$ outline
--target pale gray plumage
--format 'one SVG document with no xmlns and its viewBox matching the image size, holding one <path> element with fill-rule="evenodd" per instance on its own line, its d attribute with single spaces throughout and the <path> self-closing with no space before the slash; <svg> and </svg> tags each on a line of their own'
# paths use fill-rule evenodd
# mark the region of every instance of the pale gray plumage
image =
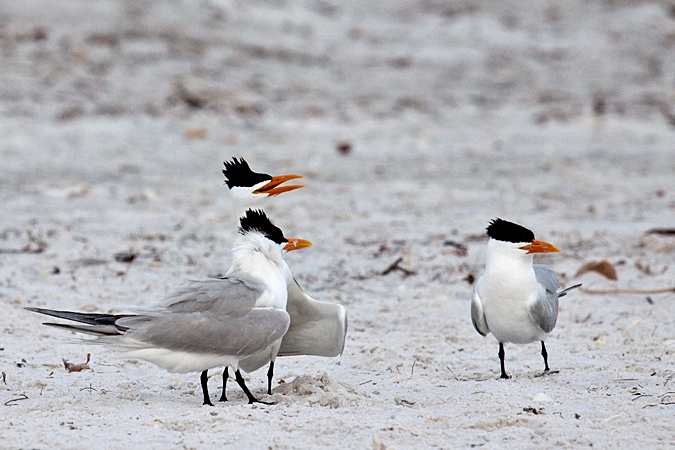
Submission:
<svg viewBox="0 0 675 450">
<path fill-rule="evenodd" d="M 560 286 L 555 278 L 555 274 L 548 266 L 541 264 L 534 264 L 533 267 L 537 281 L 540 284 L 545 288 L 547 294 L 543 297 L 539 297 L 537 301 L 530 307 L 529 313 L 530 319 L 545 332 L 550 333 L 555 327 L 558 315 L 558 308 L 559 304 L 558 300 L 559 296 L 557 292 Z"/>
<path fill-rule="evenodd" d="M 473 326 L 476 331 L 483 336 L 486 336 L 490 331 L 487 325 L 482 305 L 479 301 L 476 301 L 476 294 L 474 290 L 473 299 L 471 303 L 471 317 Z"/>
<path fill-rule="evenodd" d="M 303 355 L 309 355 L 329 357 L 333 357 L 341 355 L 344 349 L 345 341 L 348 325 L 347 317 L 345 308 L 340 304 L 317 301 L 306 295 L 295 279 L 287 283 L 289 301 L 286 308 L 291 318 L 291 326 L 282 341 L 278 356 Z"/>
<path fill-rule="evenodd" d="M 286 309 L 290 317 L 291 324 L 283 338 L 277 356 L 289 356 L 308 355 L 330 357 L 339 356 L 344 349 L 347 326 L 347 316 L 344 307 L 338 304 L 317 301 L 306 295 L 295 279 L 287 282 L 288 292 L 288 301 Z M 262 367 L 271 361 L 269 351 L 246 358 L 240 361 L 240 367 L 245 371 L 250 373 Z"/>
<path fill-rule="evenodd" d="M 248 278 L 231 275 L 223 278 L 194 281 L 182 287 L 154 308 L 143 310 L 138 310 L 138 314 L 120 316 L 87 314 L 31 308 L 29 310 L 61 318 L 81 322 L 85 325 L 59 324 L 47 324 L 56 327 L 98 335 L 99 342 L 124 351 L 158 347 L 169 350 L 199 354 L 230 355 L 239 357 L 252 355 L 264 350 L 282 337 L 290 325 L 290 318 L 285 311 L 270 307 L 255 307 L 256 300 L 267 290 L 264 285 Z M 104 320 L 109 324 L 97 324 Z"/>
</svg>

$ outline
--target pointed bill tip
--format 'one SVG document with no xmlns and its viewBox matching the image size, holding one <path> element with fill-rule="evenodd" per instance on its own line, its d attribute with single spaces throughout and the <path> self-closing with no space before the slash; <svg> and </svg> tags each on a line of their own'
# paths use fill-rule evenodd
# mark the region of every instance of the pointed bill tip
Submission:
<svg viewBox="0 0 675 450">
<path fill-rule="evenodd" d="M 304 178 L 303 176 L 297 175 L 283 175 L 279 176 L 272 177 L 272 180 L 252 193 L 257 194 L 267 194 L 268 196 L 272 196 L 304 187 L 304 185 L 299 185 L 287 186 L 283 187 L 279 186 L 281 184 L 292 179 Z"/>
<path fill-rule="evenodd" d="M 287 192 L 305 187 L 305 185 L 291 185 L 289 186 L 280 186 L 276 187 L 264 192 L 255 192 L 253 193 L 258 193 L 267 194 L 268 196 L 269 197 L 278 195 L 282 193 Z"/>
<path fill-rule="evenodd" d="M 313 245 L 310 241 L 302 239 L 288 238 L 288 243 L 282 248 L 287 252 L 304 248 L 308 247 Z"/>
<path fill-rule="evenodd" d="M 534 239 L 532 243 L 519 248 L 523 250 L 527 250 L 527 254 L 538 253 L 547 253 L 560 252 L 561 250 L 549 243 L 541 241 Z"/>
</svg>

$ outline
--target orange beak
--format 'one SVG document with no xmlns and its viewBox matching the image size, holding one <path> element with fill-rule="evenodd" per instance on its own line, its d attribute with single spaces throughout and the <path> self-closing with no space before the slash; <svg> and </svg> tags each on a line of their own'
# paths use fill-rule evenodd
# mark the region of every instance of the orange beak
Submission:
<svg viewBox="0 0 675 450">
<path fill-rule="evenodd" d="M 303 178 L 303 176 L 297 175 L 284 175 L 280 176 L 273 177 L 271 181 L 265 185 L 258 189 L 253 192 L 255 194 L 266 194 L 269 196 L 274 196 L 279 194 L 297 189 L 304 187 L 304 185 L 294 185 L 288 186 L 278 187 L 280 184 L 292 179 Z"/>
<path fill-rule="evenodd" d="M 311 242 L 303 239 L 288 238 L 288 243 L 282 248 L 287 252 L 300 249 L 314 245 Z"/>
<path fill-rule="evenodd" d="M 533 240 L 531 244 L 526 245 L 519 248 L 523 250 L 527 250 L 527 254 L 536 253 L 546 253 L 559 252 L 561 250 L 551 244 L 541 241 Z"/>
</svg>

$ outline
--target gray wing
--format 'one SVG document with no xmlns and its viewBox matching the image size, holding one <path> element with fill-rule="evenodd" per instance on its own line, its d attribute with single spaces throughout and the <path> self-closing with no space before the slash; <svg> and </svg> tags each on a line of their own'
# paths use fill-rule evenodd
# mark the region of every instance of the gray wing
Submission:
<svg viewBox="0 0 675 450">
<path fill-rule="evenodd" d="M 548 266 L 540 264 L 533 265 L 536 278 L 538 282 L 543 288 L 543 292 L 530 307 L 528 312 L 530 319 L 546 333 L 550 333 L 554 328 L 557 320 L 558 312 L 558 294 L 559 284 L 555 278 L 555 274 Z"/>
<path fill-rule="evenodd" d="M 287 291 L 288 295 L 286 308 L 291 320 L 291 324 L 282 341 L 278 356 L 307 355 L 333 357 L 341 355 L 344 349 L 348 325 L 346 310 L 343 306 L 335 303 L 322 302 L 314 300 L 305 293 L 294 278 L 290 281 L 287 280 Z"/>
<path fill-rule="evenodd" d="M 290 276 L 290 282 L 287 278 L 287 311 L 290 317 L 290 325 L 282 340 L 277 356 L 290 356 L 307 355 L 333 357 L 341 355 L 344 348 L 348 324 L 346 310 L 342 305 L 317 301 L 306 295 L 295 279 Z M 270 352 L 262 352 L 241 360 L 238 366 L 246 372 L 250 373 L 264 366 L 270 362 Z"/>
<path fill-rule="evenodd" d="M 179 287 L 171 294 L 156 308 L 151 311 L 156 312 L 187 313 L 202 312 L 209 312 L 220 317 L 224 315 L 238 317 L 248 313 L 254 306 L 258 298 L 263 294 L 266 289 L 264 285 L 254 280 L 234 275 L 221 278 L 214 278 L 196 281 L 192 281 L 185 285 Z"/>
<path fill-rule="evenodd" d="M 272 308 L 254 308 L 256 301 L 267 289 L 262 284 L 250 279 L 233 275 L 225 277 L 193 281 L 179 288 L 154 309 L 147 310 L 138 315 L 119 319 L 115 325 L 128 328 L 125 334 L 124 342 L 140 347 L 158 347 L 178 351 L 242 356 L 255 354 L 265 349 L 283 337 L 290 323 L 290 318 L 285 311 Z"/>
<path fill-rule="evenodd" d="M 290 324 L 290 317 L 285 311 L 274 308 L 253 308 L 247 313 L 240 316 L 220 316 L 208 311 L 186 312 L 160 312 L 154 315 L 138 316 L 120 319 L 118 324 L 129 328 L 124 336 L 123 346 L 145 348 L 156 347 L 183 352 L 223 355 L 233 355 L 243 357 L 261 352 L 283 337 Z"/>
<path fill-rule="evenodd" d="M 490 331 L 487 324 L 484 314 L 483 307 L 478 294 L 478 287 L 480 282 L 480 278 L 474 287 L 474 289 L 471 304 L 471 315 L 472 323 L 477 332 L 483 336 L 486 336 Z"/>
</svg>

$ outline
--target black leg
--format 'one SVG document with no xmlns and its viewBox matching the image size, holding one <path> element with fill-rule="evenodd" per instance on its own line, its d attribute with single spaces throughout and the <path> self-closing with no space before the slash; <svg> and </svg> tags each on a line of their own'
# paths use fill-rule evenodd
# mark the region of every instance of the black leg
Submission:
<svg viewBox="0 0 675 450">
<path fill-rule="evenodd" d="M 200 379 L 203 392 L 204 400 L 203 405 L 208 405 L 213 406 L 210 399 L 207 385 L 208 379 L 208 370 L 204 370 L 201 374 L 201 375 Z"/>
<path fill-rule="evenodd" d="M 500 378 L 505 379 L 509 379 L 510 377 L 506 374 L 505 370 L 505 366 L 504 359 L 505 355 L 503 343 L 499 342 L 499 350 L 498 354 L 500 359 L 501 370 L 501 374 Z"/>
<path fill-rule="evenodd" d="M 255 403 L 261 403 L 270 405 L 275 403 L 269 403 L 260 401 L 253 396 L 250 391 L 247 387 L 239 369 L 235 373 L 235 378 L 237 382 L 247 396 L 250 404 Z"/>
<path fill-rule="evenodd" d="M 547 359 L 548 359 L 548 354 L 545 346 L 544 341 L 541 341 L 541 348 L 542 346 L 541 354 L 544 359 L 545 367 L 545 369 L 543 373 L 534 376 L 537 377 L 541 377 L 546 375 L 560 373 L 558 372 L 560 371 L 556 370 L 551 371 L 549 367 Z"/>
<path fill-rule="evenodd" d="M 553 370 L 549 369 L 548 364 L 548 353 L 546 350 L 546 345 L 544 345 L 544 341 L 541 341 L 541 354 L 544 358 L 544 373 L 540 373 L 539 375 L 535 375 L 536 378 L 542 377 L 545 375 L 550 375 L 558 372 L 557 370 Z"/>
<path fill-rule="evenodd" d="M 548 372 L 550 370 L 547 359 L 548 358 L 548 354 L 546 349 L 544 341 L 541 341 L 541 354 L 544 360 L 545 364 L 545 368 L 544 372 Z"/>
<path fill-rule="evenodd" d="M 228 371 L 229 367 L 226 366 L 224 370 L 222 375 L 223 383 L 222 392 L 221 396 L 219 400 L 220 402 L 224 402 L 228 401 L 227 397 L 226 396 L 226 386 L 229 375 Z"/>
<path fill-rule="evenodd" d="M 273 377 L 274 369 L 274 361 L 271 361 L 270 364 L 269 369 L 267 373 L 268 381 L 268 395 L 272 395 L 271 389 Z"/>
</svg>

